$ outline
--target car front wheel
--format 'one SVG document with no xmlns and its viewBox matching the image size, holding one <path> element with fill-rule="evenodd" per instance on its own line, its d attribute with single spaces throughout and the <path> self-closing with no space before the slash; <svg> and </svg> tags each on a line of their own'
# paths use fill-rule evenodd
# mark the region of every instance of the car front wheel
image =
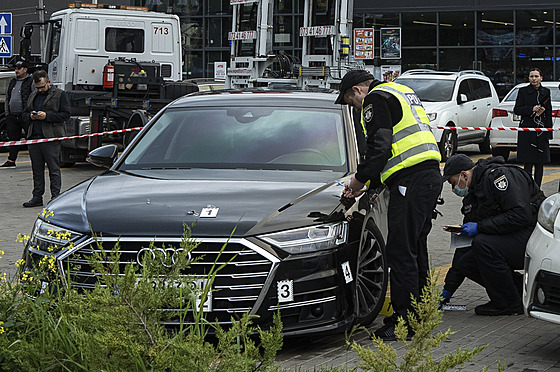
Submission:
<svg viewBox="0 0 560 372">
<path fill-rule="evenodd" d="M 445 161 L 455 153 L 457 149 L 457 136 L 456 131 L 452 130 L 444 130 L 439 146 L 442 159 L 442 161 Z"/>
<path fill-rule="evenodd" d="M 356 283 L 354 301 L 356 318 L 354 323 L 364 326 L 369 324 L 373 321 L 380 311 L 384 303 L 388 281 L 388 269 L 385 257 L 385 243 L 381 234 L 378 228 L 372 220 L 369 218 L 362 230 L 358 255 L 357 262 Z"/>
</svg>

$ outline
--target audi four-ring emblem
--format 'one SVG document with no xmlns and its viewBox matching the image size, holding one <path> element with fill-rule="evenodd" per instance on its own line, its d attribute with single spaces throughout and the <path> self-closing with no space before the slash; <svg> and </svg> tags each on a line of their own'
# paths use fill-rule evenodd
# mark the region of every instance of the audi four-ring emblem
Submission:
<svg viewBox="0 0 560 372">
<path fill-rule="evenodd" d="M 166 267 L 170 267 L 177 263 L 178 252 L 179 253 L 185 250 L 182 248 L 143 248 L 137 252 L 137 263 L 141 266 L 143 266 L 143 262 L 144 254 L 150 254 L 152 259 L 152 260 L 156 260 L 156 252 L 160 252 L 157 254 L 160 258 L 162 265 Z M 190 262 L 191 259 L 191 252 L 187 252 L 187 257 Z"/>
</svg>

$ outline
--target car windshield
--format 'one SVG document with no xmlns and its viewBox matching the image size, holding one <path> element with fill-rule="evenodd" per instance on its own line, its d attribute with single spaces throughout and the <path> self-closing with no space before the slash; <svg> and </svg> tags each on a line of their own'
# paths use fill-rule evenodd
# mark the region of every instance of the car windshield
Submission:
<svg viewBox="0 0 560 372">
<path fill-rule="evenodd" d="M 560 90 L 557 86 L 551 87 L 549 85 L 548 89 L 549 87 L 551 94 L 551 101 L 556 102 L 560 101 Z M 516 87 L 505 97 L 504 102 L 509 102 L 514 101 L 517 99 L 519 88 Z"/>
<path fill-rule="evenodd" d="M 347 166 L 345 139 L 341 111 L 335 110 L 258 107 L 232 107 L 198 108 L 169 108 L 149 128 L 120 165 L 119 170 L 200 168 L 229 169 L 239 168 L 250 169 L 317 170 L 345 171 Z"/>
<path fill-rule="evenodd" d="M 428 102 L 442 102 L 451 100 L 455 82 L 454 80 L 430 79 L 424 79 L 404 78 L 402 77 L 395 80 L 395 82 L 405 85 L 412 89 L 420 99 L 421 101 Z"/>
</svg>

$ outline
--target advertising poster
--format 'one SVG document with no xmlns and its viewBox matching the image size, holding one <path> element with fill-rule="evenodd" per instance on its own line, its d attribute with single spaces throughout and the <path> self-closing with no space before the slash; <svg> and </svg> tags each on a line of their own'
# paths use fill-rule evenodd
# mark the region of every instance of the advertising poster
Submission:
<svg viewBox="0 0 560 372">
<path fill-rule="evenodd" d="M 400 76 L 401 70 L 401 65 L 382 65 L 380 66 L 381 70 L 382 80 L 389 82 L 391 82 Z"/>
<path fill-rule="evenodd" d="M 374 59 L 374 28 L 358 28 L 354 30 L 354 56 L 356 60 L 365 59 Z"/>
<path fill-rule="evenodd" d="M 380 31 L 381 42 L 380 43 L 381 47 L 380 56 L 383 59 L 401 59 L 401 28 L 381 28 Z"/>
</svg>

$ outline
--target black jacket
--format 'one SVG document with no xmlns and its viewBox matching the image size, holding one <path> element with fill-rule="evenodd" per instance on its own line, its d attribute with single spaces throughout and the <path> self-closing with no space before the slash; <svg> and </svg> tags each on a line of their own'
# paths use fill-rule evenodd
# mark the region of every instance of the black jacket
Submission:
<svg viewBox="0 0 560 372">
<path fill-rule="evenodd" d="M 32 75 L 29 75 L 24 78 L 22 83 L 20 92 L 23 105 L 24 108 L 33 89 Z M 9 111 L 9 103 L 11 98 L 11 94 L 13 89 L 16 84 L 17 79 L 13 78 L 9 84 L 6 92 L 5 109 L 6 114 L 11 114 Z"/>
<path fill-rule="evenodd" d="M 357 180 L 363 183 L 371 179 L 370 187 L 374 188 L 381 185 L 380 177 L 381 173 L 392 154 L 392 140 L 393 126 L 400 122 L 403 114 L 400 102 L 396 97 L 389 93 L 382 91 L 375 91 L 368 94 L 363 100 L 364 124 L 367 134 L 366 142 L 367 148 L 364 162 L 359 167 L 355 176 Z M 439 162 L 430 160 L 401 170 L 392 175 L 384 182 L 389 186 L 394 184 L 403 176 L 425 169 L 439 169 Z M 369 86 L 370 91 L 376 86 L 384 82 L 375 79 Z"/>
<path fill-rule="evenodd" d="M 462 213 L 464 214 L 464 222 L 477 222 L 478 232 L 490 234 L 505 234 L 525 228 L 534 228 L 537 218 L 538 209 L 545 196 L 533 179 L 525 170 L 513 165 L 505 165 L 503 157 L 499 156 L 480 160 L 475 164 L 468 194 L 463 201 Z"/>
<path fill-rule="evenodd" d="M 553 124 L 552 117 L 552 110 L 550 90 L 541 85 L 538 90 L 530 85 L 520 88 L 518 94 L 514 108 L 514 113 L 521 116 L 520 127 L 525 127 L 532 128 L 543 127 L 552 128 Z M 549 141 L 552 137 L 552 132 L 518 132 L 518 148 L 517 161 L 524 163 L 546 163 L 550 162 L 550 158 Z M 542 105 L 545 109 L 545 113 L 538 117 L 533 113 L 533 107 L 538 104 Z"/>
</svg>

